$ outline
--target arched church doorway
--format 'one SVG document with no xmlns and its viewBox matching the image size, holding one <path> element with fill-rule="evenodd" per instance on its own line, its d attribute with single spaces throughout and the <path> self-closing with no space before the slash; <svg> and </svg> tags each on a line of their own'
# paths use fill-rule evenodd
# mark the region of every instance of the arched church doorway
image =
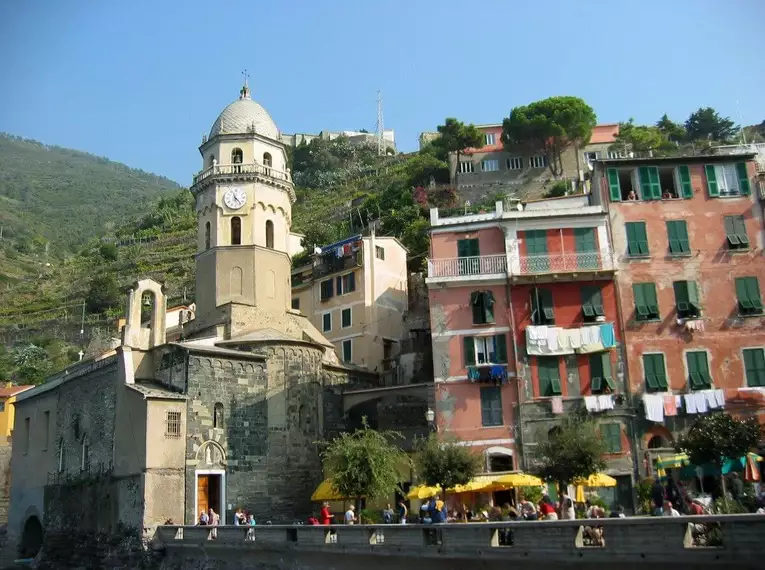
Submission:
<svg viewBox="0 0 765 570">
<path fill-rule="evenodd" d="M 43 541 L 43 528 L 38 516 L 30 516 L 24 524 L 22 532 L 21 542 L 19 548 L 19 555 L 23 558 L 32 558 L 36 556 L 42 547 Z"/>
</svg>

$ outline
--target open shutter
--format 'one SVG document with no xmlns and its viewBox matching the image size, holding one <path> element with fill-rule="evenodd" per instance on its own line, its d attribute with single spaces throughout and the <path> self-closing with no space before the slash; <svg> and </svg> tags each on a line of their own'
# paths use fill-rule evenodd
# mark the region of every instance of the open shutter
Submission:
<svg viewBox="0 0 765 570">
<path fill-rule="evenodd" d="M 639 249 L 637 243 L 636 230 L 635 232 L 636 223 L 627 222 L 625 225 L 626 226 L 626 230 L 628 246 L 628 255 L 639 255 Z"/>
<path fill-rule="evenodd" d="M 688 311 L 689 307 L 688 281 L 674 281 L 673 286 L 677 311 L 682 312 Z"/>
<path fill-rule="evenodd" d="M 496 358 L 498 363 L 507 363 L 507 343 L 505 334 L 499 334 L 495 336 L 496 352 Z"/>
<path fill-rule="evenodd" d="M 651 197 L 654 199 L 660 199 L 662 194 L 660 180 L 658 171 L 658 167 L 648 167 L 649 180 L 651 191 Z"/>
<path fill-rule="evenodd" d="M 485 323 L 484 316 L 483 305 L 482 292 L 476 291 L 471 293 L 470 304 L 472 308 L 473 320 L 473 324 L 481 324 Z"/>
<path fill-rule="evenodd" d="M 659 387 L 665 389 L 667 388 L 667 380 L 665 372 L 664 359 L 664 354 L 658 354 L 654 356 L 654 372 L 656 376 Z"/>
<path fill-rule="evenodd" d="M 475 365 L 475 346 L 473 337 L 467 336 L 463 338 L 464 349 L 464 353 L 465 365 L 468 366 Z"/>
<path fill-rule="evenodd" d="M 605 383 L 612 392 L 616 388 L 611 367 L 610 352 L 605 352 L 600 355 L 602 360 L 603 378 Z"/>
<path fill-rule="evenodd" d="M 752 308 L 751 302 L 749 300 L 748 295 L 747 278 L 736 278 L 735 282 L 737 299 L 739 304 L 742 309 L 747 310 Z"/>
<path fill-rule="evenodd" d="M 645 303 L 648 308 L 649 312 L 652 316 L 658 316 L 658 305 L 656 289 L 654 283 L 648 283 L 643 285 Z"/>
<path fill-rule="evenodd" d="M 654 362 L 653 355 L 644 355 L 643 358 L 644 369 L 646 385 L 651 390 L 658 390 L 659 388 L 656 375 L 654 368 Z"/>
<path fill-rule="evenodd" d="M 635 234 L 637 242 L 638 248 L 638 253 L 641 255 L 649 255 L 649 252 L 646 229 L 646 224 L 643 222 L 638 222 L 634 224 L 635 228 Z"/>
<path fill-rule="evenodd" d="M 734 230 L 737 240 L 741 246 L 748 246 L 749 242 L 744 218 L 743 216 L 733 216 L 733 226 Z"/>
<path fill-rule="evenodd" d="M 707 182 L 708 193 L 710 197 L 719 197 L 719 187 L 716 179 L 716 175 L 714 165 L 705 165 L 705 170 Z"/>
<path fill-rule="evenodd" d="M 596 393 L 602 391 L 603 387 L 603 361 L 600 354 L 595 354 L 590 357 L 591 392 Z"/>
<path fill-rule="evenodd" d="M 726 236 L 730 246 L 736 247 L 740 245 L 740 241 L 736 231 L 736 216 L 725 216 L 724 221 L 724 225 Z"/>
<path fill-rule="evenodd" d="M 742 162 L 740 163 L 736 163 L 736 170 L 738 175 L 740 195 L 751 195 L 751 186 L 748 174 L 747 164 Z"/>
<path fill-rule="evenodd" d="M 678 222 L 674 221 L 667 221 L 666 224 L 668 239 L 670 253 L 680 253 L 681 250 L 680 245 L 680 241 L 678 233 Z"/>
<path fill-rule="evenodd" d="M 688 165 L 682 165 L 677 167 L 677 170 L 679 182 L 679 193 L 682 198 L 688 199 L 693 197 L 693 189 Z"/>
<path fill-rule="evenodd" d="M 640 317 L 646 318 L 648 316 L 648 312 L 645 298 L 644 293 L 644 284 L 633 284 L 633 289 L 634 301 L 637 314 Z"/>
<path fill-rule="evenodd" d="M 747 296 L 752 306 L 755 311 L 761 311 L 763 307 L 761 300 L 761 298 L 758 279 L 755 277 L 751 277 L 746 279 L 745 284 L 747 291 Z"/>
<path fill-rule="evenodd" d="M 687 223 L 683 220 L 675 222 L 676 232 L 677 236 L 678 236 L 680 252 L 683 253 L 690 253 L 689 240 L 687 229 Z"/>
<path fill-rule="evenodd" d="M 697 283 L 694 281 L 687 281 L 687 287 L 688 301 L 693 308 L 697 309 L 697 310 L 701 308 L 700 300 Z"/>
<path fill-rule="evenodd" d="M 609 188 L 609 192 L 611 201 L 621 201 L 621 192 L 619 178 L 617 169 L 613 168 L 608 168 L 607 172 Z"/>
<path fill-rule="evenodd" d="M 638 173 L 640 188 L 641 198 L 644 200 L 649 200 L 653 199 L 652 184 L 651 185 L 650 168 L 648 167 L 644 166 L 638 168 Z"/>
<path fill-rule="evenodd" d="M 539 299 L 542 313 L 545 319 L 549 321 L 554 321 L 553 298 L 551 290 L 547 289 L 539 289 Z"/>
</svg>

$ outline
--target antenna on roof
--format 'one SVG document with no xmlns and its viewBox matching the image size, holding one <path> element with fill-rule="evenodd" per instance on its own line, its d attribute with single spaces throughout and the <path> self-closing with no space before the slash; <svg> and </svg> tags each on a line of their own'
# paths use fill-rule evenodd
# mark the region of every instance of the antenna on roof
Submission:
<svg viewBox="0 0 765 570">
<path fill-rule="evenodd" d="M 384 130 L 382 100 L 381 91 L 378 90 L 377 95 L 377 119 L 376 128 L 377 150 L 378 155 L 384 155 L 385 151 Z"/>
<path fill-rule="evenodd" d="M 241 72 L 244 77 L 244 84 L 240 92 L 240 99 L 250 99 L 250 89 L 248 85 L 249 74 L 247 72 L 246 68 Z"/>
</svg>

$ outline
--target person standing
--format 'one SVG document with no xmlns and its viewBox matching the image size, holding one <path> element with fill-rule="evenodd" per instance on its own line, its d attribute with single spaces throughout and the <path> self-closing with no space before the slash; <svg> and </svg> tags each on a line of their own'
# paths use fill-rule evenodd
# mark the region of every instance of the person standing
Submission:
<svg viewBox="0 0 765 570">
<path fill-rule="evenodd" d="M 398 509 L 399 523 L 402 524 L 406 524 L 407 521 L 408 509 L 404 501 L 405 500 L 400 500 L 398 505 Z"/>
<path fill-rule="evenodd" d="M 394 513 L 393 509 L 392 509 L 390 504 L 387 504 L 386 510 L 385 508 L 382 513 L 383 519 L 384 524 L 391 524 L 393 523 Z"/>
<path fill-rule="evenodd" d="M 356 523 L 357 519 L 355 513 L 355 506 L 351 505 L 345 514 L 345 524 L 350 525 L 352 525 Z"/>
<path fill-rule="evenodd" d="M 570 496 L 568 495 L 567 491 L 563 491 L 561 497 L 562 496 L 560 510 L 561 508 L 560 518 L 563 520 L 574 520 L 576 517 L 575 512 L 574 503 Z"/>
<path fill-rule="evenodd" d="M 665 496 L 665 491 L 663 487 L 657 478 L 653 483 L 651 487 L 651 496 L 654 509 L 653 514 L 654 516 L 658 516 L 662 515 L 662 507 L 664 502 Z"/>
<path fill-rule="evenodd" d="M 328 502 L 324 502 L 321 509 L 320 514 L 320 521 L 322 525 L 330 525 L 334 516 L 330 511 Z"/>
</svg>

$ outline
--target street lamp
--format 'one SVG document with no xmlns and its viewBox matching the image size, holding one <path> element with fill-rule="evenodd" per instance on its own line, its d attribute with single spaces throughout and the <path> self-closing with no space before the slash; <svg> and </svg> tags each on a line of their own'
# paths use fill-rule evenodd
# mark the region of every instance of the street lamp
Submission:
<svg viewBox="0 0 765 570">
<path fill-rule="evenodd" d="M 437 432 L 437 427 L 435 424 L 435 412 L 429 407 L 425 413 L 426 420 L 429 428 L 431 432 Z"/>
</svg>

